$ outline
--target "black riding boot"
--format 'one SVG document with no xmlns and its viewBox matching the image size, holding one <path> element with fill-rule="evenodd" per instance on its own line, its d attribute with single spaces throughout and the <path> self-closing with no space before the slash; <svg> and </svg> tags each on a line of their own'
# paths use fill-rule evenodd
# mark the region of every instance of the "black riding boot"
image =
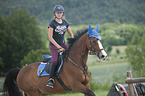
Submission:
<svg viewBox="0 0 145 96">
<path fill-rule="evenodd" d="M 56 65 L 52 64 L 50 65 L 49 78 L 49 79 L 46 85 L 47 87 L 52 88 L 54 87 L 54 84 L 55 82 L 53 78 L 54 72 L 55 74 Z"/>
</svg>

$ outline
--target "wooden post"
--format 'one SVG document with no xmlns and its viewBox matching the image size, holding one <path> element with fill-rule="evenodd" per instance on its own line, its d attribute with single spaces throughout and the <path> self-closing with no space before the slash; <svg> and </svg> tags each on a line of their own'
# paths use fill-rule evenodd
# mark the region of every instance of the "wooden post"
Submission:
<svg viewBox="0 0 145 96">
<path fill-rule="evenodd" d="M 138 83 L 145 82 L 145 77 L 142 77 L 138 78 L 127 79 L 124 81 L 128 84 L 133 83 Z"/>
<path fill-rule="evenodd" d="M 134 96 L 134 94 L 133 83 L 129 83 L 131 84 L 128 84 L 129 92 L 130 96 Z M 127 71 L 127 79 L 131 79 L 132 77 L 132 72 L 131 71 Z"/>
</svg>

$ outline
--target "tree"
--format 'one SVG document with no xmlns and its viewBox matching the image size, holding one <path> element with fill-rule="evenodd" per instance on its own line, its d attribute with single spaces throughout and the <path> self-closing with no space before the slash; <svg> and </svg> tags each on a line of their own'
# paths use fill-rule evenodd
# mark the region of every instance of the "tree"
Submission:
<svg viewBox="0 0 145 96">
<path fill-rule="evenodd" d="M 34 49 L 41 48 L 45 48 L 45 46 L 44 42 L 42 42 L 40 30 L 37 24 L 35 17 L 33 17 L 29 16 L 29 14 L 27 10 L 17 9 L 18 10 L 13 10 L 11 15 L 7 16 L 4 20 L 5 24 L 4 28 L 4 32 L 3 33 L 5 34 L 3 40 L 1 38 L 1 41 L 4 45 L 5 46 L 0 52 L 0 56 L 2 59 L 4 63 L 4 67 L 3 70 L 0 70 L 5 72 L 12 68 L 16 67 L 20 67 L 20 62 L 24 57 L 24 56 L 28 54 L 28 52 Z"/>
<path fill-rule="evenodd" d="M 50 53 L 48 49 L 39 49 L 35 50 L 32 50 L 25 56 L 24 57 L 23 61 L 22 59 L 20 65 L 23 66 L 27 65 L 25 64 L 30 64 L 34 62 L 42 62 L 42 55 L 46 54 L 50 55 Z"/>
<path fill-rule="evenodd" d="M 5 24 L 3 19 L 4 18 L 0 17 L 0 69 L 3 69 L 4 68 L 4 64 L 2 56 L 2 54 L 1 54 L 3 50 L 5 50 L 6 47 L 4 42 L 5 40 L 6 35 L 7 35 L 4 30 L 4 28 Z M 1 71 L 0 73 L 1 75 Z"/>
<path fill-rule="evenodd" d="M 117 47 L 116 52 L 118 54 L 120 54 L 120 51 Z"/>
<path fill-rule="evenodd" d="M 112 50 L 112 46 L 108 46 L 107 51 L 109 54 Z"/>
<path fill-rule="evenodd" d="M 126 52 L 127 54 L 127 56 L 132 67 L 132 68 L 135 72 L 137 76 L 145 76 L 145 34 L 141 37 L 140 37 L 136 34 L 130 43 L 128 44 Z M 137 45 L 132 45 L 135 44 Z"/>
<path fill-rule="evenodd" d="M 122 38 L 123 38 L 123 40 L 122 44 L 126 45 L 128 41 L 131 41 L 132 40 L 132 36 L 133 38 L 136 33 L 140 36 L 143 36 L 141 35 L 145 32 L 142 32 L 142 29 L 144 29 L 139 26 L 131 24 L 123 24 L 121 25 L 115 30 L 119 32 L 117 34 Z"/>
<path fill-rule="evenodd" d="M 53 17 L 53 8 L 56 4 L 60 4 L 64 6 L 65 12 L 65 16 L 66 16 L 68 21 L 72 23 L 71 24 L 75 25 L 86 24 L 97 24 L 95 23 L 103 24 L 107 22 L 116 22 L 116 20 L 120 22 L 120 23 L 137 24 L 145 24 L 145 0 L 110 0 L 91 0 L 91 2 L 88 0 L 45 0 L 0 0 L 0 15 L 6 16 L 10 14 L 11 14 L 11 10 L 14 9 L 19 8 L 28 9 L 31 15 L 36 16 L 39 21 L 39 24 L 46 26 L 46 24 L 48 24 Z M 128 7 L 129 5 L 129 9 Z"/>
</svg>

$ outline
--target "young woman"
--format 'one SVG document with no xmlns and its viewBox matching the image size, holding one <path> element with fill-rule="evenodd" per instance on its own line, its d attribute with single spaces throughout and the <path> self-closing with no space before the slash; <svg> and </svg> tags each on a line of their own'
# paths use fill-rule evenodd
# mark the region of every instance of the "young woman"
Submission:
<svg viewBox="0 0 145 96">
<path fill-rule="evenodd" d="M 53 73 L 54 75 L 56 64 L 57 66 L 58 58 L 58 51 L 65 51 L 65 49 L 68 49 L 67 45 L 65 43 L 64 36 L 66 31 L 68 32 L 71 38 L 74 38 L 73 34 L 70 28 L 70 25 L 63 16 L 64 14 L 64 9 L 62 5 L 56 5 L 54 8 L 54 18 L 51 22 L 48 27 L 49 29 L 49 34 L 48 32 L 49 38 L 49 42 L 50 40 L 49 46 L 50 52 L 52 56 L 53 63 L 51 67 L 50 65 L 50 68 L 49 79 L 46 86 L 50 88 L 53 88 L 54 84 Z"/>
</svg>

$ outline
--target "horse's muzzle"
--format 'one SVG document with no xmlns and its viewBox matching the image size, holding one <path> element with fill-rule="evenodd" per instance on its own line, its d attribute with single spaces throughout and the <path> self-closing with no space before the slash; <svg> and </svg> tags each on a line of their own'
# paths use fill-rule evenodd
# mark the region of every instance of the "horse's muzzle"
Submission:
<svg viewBox="0 0 145 96">
<path fill-rule="evenodd" d="M 97 54 L 96 54 L 101 61 L 106 59 L 107 58 L 107 54 L 104 50 L 100 50 L 102 51 L 100 52 Z"/>
<path fill-rule="evenodd" d="M 108 57 L 103 55 L 102 55 L 100 59 L 100 60 L 104 60 Z"/>
</svg>

